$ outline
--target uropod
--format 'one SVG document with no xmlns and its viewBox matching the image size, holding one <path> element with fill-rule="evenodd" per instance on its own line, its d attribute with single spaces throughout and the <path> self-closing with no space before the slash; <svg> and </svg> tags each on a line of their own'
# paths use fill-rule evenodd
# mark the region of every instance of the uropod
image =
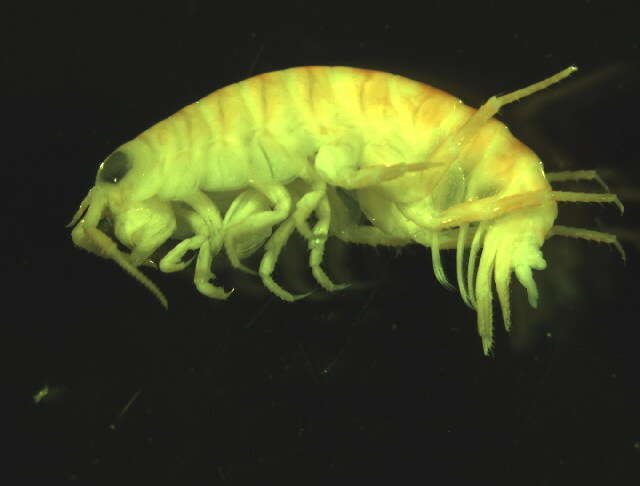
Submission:
<svg viewBox="0 0 640 486">
<path fill-rule="evenodd" d="M 572 66 L 546 79 L 503 96 L 492 97 L 477 110 L 455 97 L 428 85 L 393 74 L 350 67 L 307 66 L 262 74 L 223 88 L 186 107 L 117 148 L 100 164 L 95 182 L 71 221 L 73 242 L 84 250 L 113 260 L 144 285 L 167 307 L 167 299 L 155 284 L 138 269 L 168 240 L 176 243 L 156 264 L 161 272 L 181 271 L 192 261 L 186 255 L 195 252 L 194 284 L 203 295 L 224 300 L 230 293 L 214 283 L 212 262 L 223 250 L 235 268 L 254 273 L 241 262 L 262 247 L 263 253 L 257 273 L 267 289 L 287 302 L 300 298 L 281 287 L 272 277 L 280 253 L 292 233 L 297 230 L 308 242 L 310 271 L 321 287 L 332 292 L 345 286 L 333 283 L 321 267 L 327 237 L 332 236 L 348 242 L 372 245 L 401 246 L 414 243 L 430 248 L 435 277 L 448 286 L 441 262 L 440 249 L 456 250 L 456 278 L 462 300 L 477 311 L 477 323 L 485 355 L 490 352 L 493 340 L 492 305 L 494 284 L 506 328 L 511 325 L 509 289 L 512 273 L 525 288 L 531 305 L 537 306 L 537 288 L 531 271 L 547 267 L 540 247 L 553 234 L 613 244 L 624 255 L 614 235 L 586 229 L 556 225 L 558 202 L 607 202 L 624 207 L 593 170 L 546 173 L 538 156 L 510 133 L 504 124 L 493 118 L 500 107 L 553 85 L 577 70 Z M 605 193 L 553 191 L 550 183 L 569 180 L 593 180 L 601 184 Z M 121 252 L 117 242 L 130 250 Z"/>
</svg>

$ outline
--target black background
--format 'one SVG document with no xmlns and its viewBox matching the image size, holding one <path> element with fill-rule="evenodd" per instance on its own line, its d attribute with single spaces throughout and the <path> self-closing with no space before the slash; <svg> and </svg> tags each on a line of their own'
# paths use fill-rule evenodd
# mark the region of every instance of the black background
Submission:
<svg viewBox="0 0 640 486">
<path fill-rule="evenodd" d="M 183 2 L 24 3 L 21 7 L 3 7 L 3 150 L 5 306 L 5 403 L 17 406 L 3 415 L 11 450 L 3 457 L 21 472 L 5 484 L 33 484 L 34 480 L 96 484 L 342 484 L 382 482 L 397 484 L 638 484 L 640 433 L 638 426 L 638 258 L 640 38 L 632 2 L 598 1 L 532 2 L 492 1 L 356 3 L 306 2 L 223 3 L 191 0 Z M 625 267 L 612 247 L 553 237 L 544 247 L 549 269 L 535 274 L 542 296 L 539 310 L 529 309 L 518 285 L 513 286 L 515 330 L 507 336 L 498 317 L 496 355 L 485 359 L 475 329 L 475 314 L 434 281 L 428 250 L 410 246 L 400 253 L 332 243 L 325 268 L 338 281 L 354 281 L 353 288 L 331 296 L 320 292 L 294 304 L 283 303 L 263 290 L 258 280 L 219 266 L 220 283 L 237 290 L 227 302 L 212 301 L 196 293 L 188 274 L 166 275 L 146 271 L 169 297 L 170 309 L 164 312 L 150 294 L 113 264 L 74 248 L 65 226 L 93 181 L 98 164 L 113 149 L 157 121 L 214 90 L 254 74 L 300 65 L 346 65 L 394 72 L 440 87 L 477 107 L 489 96 L 522 87 L 575 63 L 581 68 L 570 80 L 502 111 L 500 118 L 542 157 L 548 170 L 597 168 L 626 205 L 625 216 L 603 205 L 561 205 L 560 222 L 618 233 L 629 257 Z M 292 290 L 314 289 L 301 241 L 293 240 L 278 269 L 277 279 Z M 53 393 L 36 405 L 31 396 L 48 384 Z M 595 184 L 568 185 L 579 190 L 599 190 Z M 453 259 L 444 258 L 450 276 Z"/>
</svg>

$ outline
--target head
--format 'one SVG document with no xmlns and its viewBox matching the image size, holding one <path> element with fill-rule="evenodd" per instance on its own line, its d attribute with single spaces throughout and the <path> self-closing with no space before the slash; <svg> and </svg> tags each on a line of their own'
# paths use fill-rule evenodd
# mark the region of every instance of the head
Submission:
<svg viewBox="0 0 640 486">
<path fill-rule="evenodd" d="M 69 226 L 73 226 L 72 235 L 73 242 L 78 246 L 96 255 L 112 259 L 119 265 L 153 292 L 166 307 L 166 300 L 157 287 L 136 268 L 148 259 L 154 251 L 172 235 L 176 227 L 176 220 L 170 204 L 154 196 L 157 189 L 156 178 L 149 169 L 149 153 L 144 145 L 134 140 L 120 147 L 105 159 L 100 165 L 94 185 L 81 203 Z M 117 245 L 99 226 L 105 219 L 111 223 L 116 239 L 131 251 L 127 254 L 119 250 Z"/>
</svg>

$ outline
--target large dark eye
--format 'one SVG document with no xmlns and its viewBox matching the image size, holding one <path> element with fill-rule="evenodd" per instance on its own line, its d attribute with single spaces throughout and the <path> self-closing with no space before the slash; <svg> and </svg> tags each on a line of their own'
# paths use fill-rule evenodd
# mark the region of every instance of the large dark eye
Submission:
<svg viewBox="0 0 640 486">
<path fill-rule="evenodd" d="M 131 162 L 128 156 L 123 151 L 116 151 L 109 156 L 101 165 L 99 171 L 98 180 L 102 182 L 113 183 L 117 183 L 127 174 L 131 167 Z"/>
</svg>

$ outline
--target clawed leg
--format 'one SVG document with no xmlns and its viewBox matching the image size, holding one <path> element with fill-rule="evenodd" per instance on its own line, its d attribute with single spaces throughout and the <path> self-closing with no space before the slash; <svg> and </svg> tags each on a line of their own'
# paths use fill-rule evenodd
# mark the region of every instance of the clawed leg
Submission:
<svg viewBox="0 0 640 486">
<path fill-rule="evenodd" d="M 256 215 L 270 211 L 271 203 L 266 196 L 254 189 L 245 191 L 235 198 L 225 215 L 223 223 L 224 243 L 226 252 L 233 267 L 253 275 L 258 274 L 241 263 L 242 259 L 250 255 L 261 246 L 271 234 L 272 230 L 271 226 L 263 226 L 261 229 L 255 225 L 256 221 L 250 219 Z"/>
<path fill-rule="evenodd" d="M 196 262 L 194 281 L 196 288 L 202 293 L 212 298 L 225 300 L 233 291 L 226 292 L 220 287 L 215 286 L 210 282 L 216 277 L 211 270 L 213 257 L 213 252 L 211 246 L 206 242 L 201 245 Z"/>
<path fill-rule="evenodd" d="M 179 244 L 160 261 L 160 269 L 164 271 L 176 271 L 186 266 L 182 260 L 186 252 L 191 249 L 198 249 L 194 279 L 195 286 L 201 293 L 209 297 L 219 299 L 226 299 L 232 292 L 225 292 L 223 288 L 215 286 L 211 282 L 215 277 L 211 270 L 213 257 L 217 254 L 222 246 L 222 220 L 218 210 L 212 201 L 203 193 L 197 192 L 186 201 L 196 212 L 186 210 L 182 213 L 191 226 L 194 232 L 194 236 L 185 240 Z"/>
<path fill-rule="evenodd" d="M 309 240 L 313 239 L 313 233 L 307 222 L 308 217 L 314 212 L 322 198 L 326 196 L 326 183 L 318 180 L 310 182 L 311 190 L 303 195 L 296 204 L 296 209 L 293 214 L 297 230 L 299 231 L 302 236 Z"/>
<path fill-rule="evenodd" d="M 609 189 L 607 185 L 598 174 L 595 170 L 581 170 L 577 171 L 570 171 L 552 172 L 546 173 L 546 177 L 549 182 L 576 181 L 581 180 L 594 180 L 603 187 L 607 194 L 600 194 L 576 192 L 556 191 L 552 191 L 552 198 L 557 201 L 574 202 L 590 202 L 613 203 L 618 207 L 622 214 L 624 211 L 624 207 L 617 196 L 609 193 Z"/>
<path fill-rule="evenodd" d="M 176 215 L 181 221 L 189 226 L 194 233 L 194 235 L 181 241 L 164 256 L 159 262 L 159 270 L 165 273 L 171 273 L 183 270 L 193 261 L 193 257 L 185 261 L 185 256 L 188 251 L 194 251 L 199 250 L 203 243 L 208 240 L 208 230 L 206 225 L 200 216 L 193 211 L 180 208 L 176 208 Z"/>
<path fill-rule="evenodd" d="M 557 225 L 552 227 L 551 231 L 549 236 L 556 235 L 583 239 L 605 243 L 613 245 L 618 250 L 624 262 L 626 259 L 626 255 L 615 235 L 587 229 Z M 573 192 L 553 191 L 552 194 L 553 199 L 557 201 L 576 202 L 601 202 L 614 203 L 619 209 L 622 214 L 624 211 L 624 207 L 618 197 L 614 194 L 597 194 Z M 552 172 L 546 174 L 548 180 L 552 182 L 586 180 L 594 180 L 602 186 L 605 191 L 609 192 L 609 188 L 606 184 L 600 177 L 595 170 L 583 170 L 581 171 L 574 171 Z"/>
<path fill-rule="evenodd" d="M 577 181 L 582 180 L 595 180 L 606 192 L 610 192 L 608 186 L 595 170 L 578 170 L 576 171 L 569 171 L 547 172 L 545 175 L 549 182 Z"/>
<path fill-rule="evenodd" d="M 232 266 L 254 275 L 257 273 L 239 262 L 243 252 L 239 250 L 239 242 L 250 238 L 254 239 L 245 249 L 244 253 L 250 253 L 256 248 L 256 242 L 261 242 L 269 236 L 273 228 L 279 225 L 288 217 L 291 210 L 291 197 L 283 185 L 276 184 L 254 185 L 255 191 L 265 198 L 267 203 L 263 205 L 258 199 L 251 197 L 246 201 L 252 203 L 244 206 L 246 210 L 238 217 L 239 221 L 225 229 L 224 246 Z"/>
<path fill-rule="evenodd" d="M 626 262 L 626 256 L 624 250 L 618 241 L 616 236 L 612 234 L 591 230 L 580 228 L 570 227 L 559 225 L 552 226 L 549 237 L 555 235 L 582 239 L 604 243 L 613 245 L 620 254 L 624 262 Z"/>
<path fill-rule="evenodd" d="M 329 291 L 337 291 L 349 287 L 349 284 L 336 284 L 332 282 L 321 267 L 326 243 L 329 231 L 331 216 L 331 210 L 328 199 L 325 195 L 319 203 L 316 209 L 316 213 L 318 220 L 314 226 L 312 236 L 309 240 L 310 257 L 309 261 L 313 276 L 320 285 L 325 289 Z"/>
<path fill-rule="evenodd" d="M 624 213 L 624 207 L 618 197 L 614 194 L 605 194 L 585 193 L 575 192 L 553 191 L 551 192 L 552 198 L 557 201 L 572 202 L 590 202 L 609 203 L 613 203 L 617 206 L 621 213 Z"/>
<path fill-rule="evenodd" d="M 299 228 L 299 223 L 296 219 L 296 212 L 278 227 L 265 246 L 265 252 L 261 262 L 259 272 L 264 285 L 272 292 L 285 301 L 293 301 L 304 297 L 309 294 L 294 295 L 284 289 L 273 280 L 272 275 L 280 253 L 285 245 L 294 229 Z M 309 240 L 310 258 L 310 266 L 315 279 L 322 287 L 329 291 L 334 291 L 346 288 L 346 284 L 339 285 L 332 282 L 320 266 L 323 259 L 324 250 L 329 231 L 331 209 L 326 196 L 320 200 L 315 209 L 318 220 L 311 231 Z"/>
<path fill-rule="evenodd" d="M 259 270 L 259 274 L 265 287 L 283 300 L 291 302 L 306 297 L 309 293 L 299 295 L 295 295 L 285 290 L 273 280 L 272 275 L 280 253 L 284 247 L 295 227 L 295 221 L 293 217 L 289 217 L 276 229 L 271 237 L 264 246 L 265 251 L 260 264 Z"/>
<path fill-rule="evenodd" d="M 194 279 L 195 286 L 201 293 L 209 297 L 219 299 L 226 299 L 232 292 L 227 292 L 222 288 L 214 285 L 210 282 L 216 278 L 211 269 L 213 257 L 219 252 L 221 245 L 217 243 L 217 248 L 212 248 L 209 236 L 209 228 L 200 215 L 190 210 L 179 210 L 184 221 L 188 223 L 194 232 L 193 236 L 182 241 L 162 258 L 159 263 L 160 270 L 166 273 L 180 271 L 190 264 L 193 259 L 184 261 L 184 256 L 188 250 L 198 250 Z"/>
<path fill-rule="evenodd" d="M 307 239 L 310 252 L 309 262 L 314 278 L 325 290 L 334 291 L 346 288 L 349 284 L 334 284 L 321 267 L 330 226 L 332 209 L 329 203 L 326 183 L 322 181 L 312 181 L 310 190 L 299 199 L 292 217 L 295 221 L 296 227 L 303 237 Z M 318 219 L 312 230 L 308 225 L 307 220 L 313 211 Z"/>
<path fill-rule="evenodd" d="M 290 194 L 284 186 L 277 184 L 271 184 L 269 185 L 255 185 L 254 189 L 267 198 L 270 205 L 271 209 L 261 210 L 259 203 L 256 207 L 258 211 L 249 211 L 249 214 L 237 223 L 225 229 L 225 249 L 234 268 L 240 269 L 252 274 L 256 273 L 252 270 L 247 268 L 240 261 L 240 253 L 238 252 L 236 244 L 241 238 L 245 238 L 249 235 L 259 235 L 263 238 L 271 232 L 273 228 L 284 222 L 290 214 L 292 204 Z"/>
</svg>

